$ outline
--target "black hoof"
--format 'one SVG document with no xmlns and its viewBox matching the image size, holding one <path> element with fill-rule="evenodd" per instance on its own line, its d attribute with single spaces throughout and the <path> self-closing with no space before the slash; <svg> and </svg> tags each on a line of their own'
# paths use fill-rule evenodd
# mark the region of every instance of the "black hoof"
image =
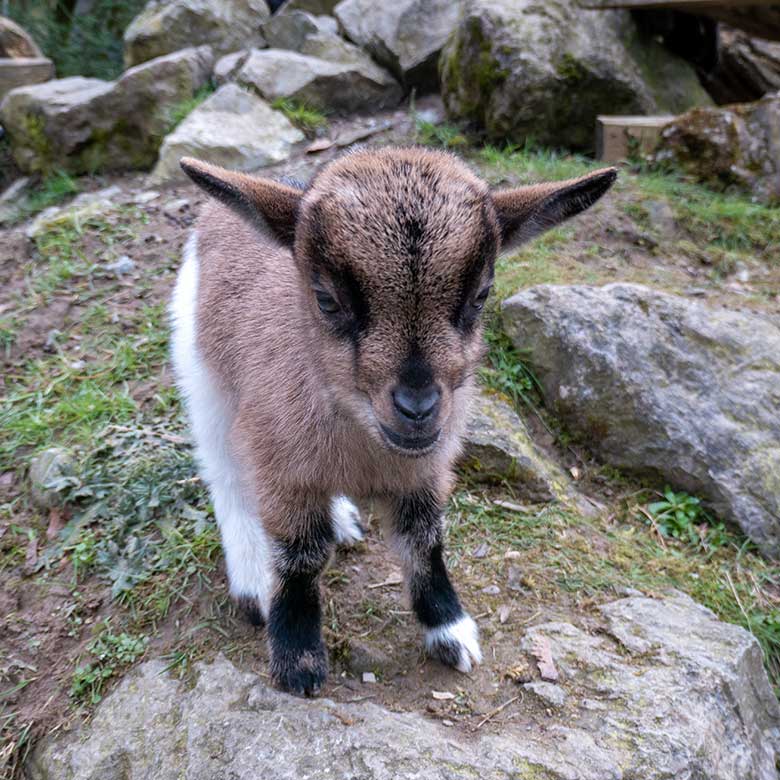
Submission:
<svg viewBox="0 0 780 780">
<path fill-rule="evenodd" d="M 271 671 L 273 681 L 281 690 L 298 696 L 313 697 L 319 695 L 327 677 L 327 662 L 324 647 L 314 650 L 308 650 L 296 655 L 287 655 L 282 659 L 273 659 Z"/>
<path fill-rule="evenodd" d="M 249 596 L 241 596 L 236 599 L 237 607 L 247 621 L 252 625 L 256 627 L 263 627 L 265 624 L 265 619 L 256 598 Z"/>
</svg>

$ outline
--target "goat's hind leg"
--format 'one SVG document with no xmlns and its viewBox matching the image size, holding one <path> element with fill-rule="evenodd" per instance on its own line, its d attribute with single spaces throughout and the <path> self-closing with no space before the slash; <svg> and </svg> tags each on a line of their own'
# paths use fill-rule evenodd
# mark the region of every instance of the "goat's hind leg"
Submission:
<svg viewBox="0 0 780 780">
<path fill-rule="evenodd" d="M 228 444 L 235 413 L 229 399 L 215 381 L 198 348 L 196 333 L 196 308 L 199 271 L 197 253 L 197 240 L 194 234 L 187 243 L 171 306 L 173 330 L 172 355 L 178 383 L 190 419 L 201 474 L 209 487 L 223 543 L 231 594 L 246 611 L 251 621 L 259 625 L 267 617 L 273 580 L 273 572 L 268 538 L 261 524 L 255 500 L 241 483 L 241 472 Z"/>
<path fill-rule="evenodd" d="M 234 481 L 227 480 L 211 486 L 211 494 L 222 540 L 231 595 L 253 625 L 263 625 L 268 618 L 272 588 L 274 583 L 273 565 L 269 539 L 261 524 L 259 515 Z"/>
<path fill-rule="evenodd" d="M 211 414 L 199 416 L 197 408 L 191 408 L 192 426 L 197 443 L 197 452 L 202 474 L 209 487 L 216 518 L 219 527 L 226 564 L 230 593 L 253 625 L 262 625 L 268 616 L 274 579 L 270 540 L 261 522 L 256 500 L 242 483 L 240 476 L 240 467 L 230 452 L 228 446 L 229 432 L 232 420 L 224 405 L 219 405 L 220 400 L 215 394 L 212 398 Z M 204 394 L 209 389 L 201 385 L 200 394 Z"/>
</svg>

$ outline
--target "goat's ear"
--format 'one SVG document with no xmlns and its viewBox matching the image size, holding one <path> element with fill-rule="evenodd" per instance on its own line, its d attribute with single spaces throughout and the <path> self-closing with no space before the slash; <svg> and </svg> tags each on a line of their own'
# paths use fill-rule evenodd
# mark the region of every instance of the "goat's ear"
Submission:
<svg viewBox="0 0 780 780">
<path fill-rule="evenodd" d="M 512 249 L 587 209 L 606 193 L 617 177 L 617 169 L 606 168 L 570 180 L 543 183 L 512 189 L 493 191 L 492 196 L 497 212 L 501 234 L 501 251 Z"/>
<path fill-rule="evenodd" d="M 297 214 L 302 195 L 302 190 L 285 184 L 239 172 L 232 171 L 191 158 L 182 158 L 180 164 L 185 173 L 206 192 L 252 223 L 268 227 L 284 245 L 293 246 Z"/>
</svg>

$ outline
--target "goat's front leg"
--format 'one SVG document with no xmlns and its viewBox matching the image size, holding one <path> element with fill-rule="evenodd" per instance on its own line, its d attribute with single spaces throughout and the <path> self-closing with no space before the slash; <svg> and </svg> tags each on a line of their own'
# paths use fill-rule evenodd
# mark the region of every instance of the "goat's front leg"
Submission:
<svg viewBox="0 0 780 780">
<path fill-rule="evenodd" d="M 478 637 L 478 629 L 472 618 L 464 611 L 449 578 L 443 557 L 442 503 L 433 490 L 424 489 L 413 493 L 395 498 L 391 503 L 392 508 L 391 517 L 393 538 L 402 558 L 414 611 L 425 629 L 425 643 L 428 654 L 465 673 L 482 660 Z"/>
<path fill-rule="evenodd" d="M 274 540 L 273 545 L 275 576 L 275 588 L 271 599 L 267 628 L 271 660 L 271 673 L 274 681 L 281 689 L 300 695 L 312 696 L 318 694 L 327 677 L 327 655 L 321 634 L 321 616 L 319 576 L 326 565 L 334 545 L 334 534 L 329 502 L 325 500 L 275 510 L 271 531 Z"/>
</svg>

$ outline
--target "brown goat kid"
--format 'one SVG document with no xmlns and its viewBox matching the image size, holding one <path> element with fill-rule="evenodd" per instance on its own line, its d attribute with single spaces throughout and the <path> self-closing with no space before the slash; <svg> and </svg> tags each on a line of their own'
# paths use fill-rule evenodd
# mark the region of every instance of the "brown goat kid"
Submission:
<svg viewBox="0 0 780 780">
<path fill-rule="evenodd" d="M 453 483 L 453 462 L 458 454 L 474 377 L 482 352 L 480 313 L 491 288 L 496 255 L 585 210 L 606 192 L 617 176 L 614 168 L 597 171 L 577 179 L 493 192 L 453 155 L 422 149 L 383 149 L 351 153 L 324 167 L 304 189 L 231 171 L 191 159 L 181 160 L 184 171 L 217 201 L 206 208 L 188 242 L 172 305 L 175 369 L 189 412 L 202 473 L 209 486 L 222 537 L 231 592 L 257 624 L 266 621 L 273 679 L 285 690 L 309 696 L 318 693 L 327 675 L 327 658 L 320 627 L 319 577 L 335 545 L 360 539 L 363 532 L 355 502 L 371 500 L 386 514 L 388 534 L 403 562 L 413 607 L 424 628 L 428 654 L 466 673 L 481 658 L 476 625 L 461 606 L 444 567 L 441 514 Z"/>
</svg>

